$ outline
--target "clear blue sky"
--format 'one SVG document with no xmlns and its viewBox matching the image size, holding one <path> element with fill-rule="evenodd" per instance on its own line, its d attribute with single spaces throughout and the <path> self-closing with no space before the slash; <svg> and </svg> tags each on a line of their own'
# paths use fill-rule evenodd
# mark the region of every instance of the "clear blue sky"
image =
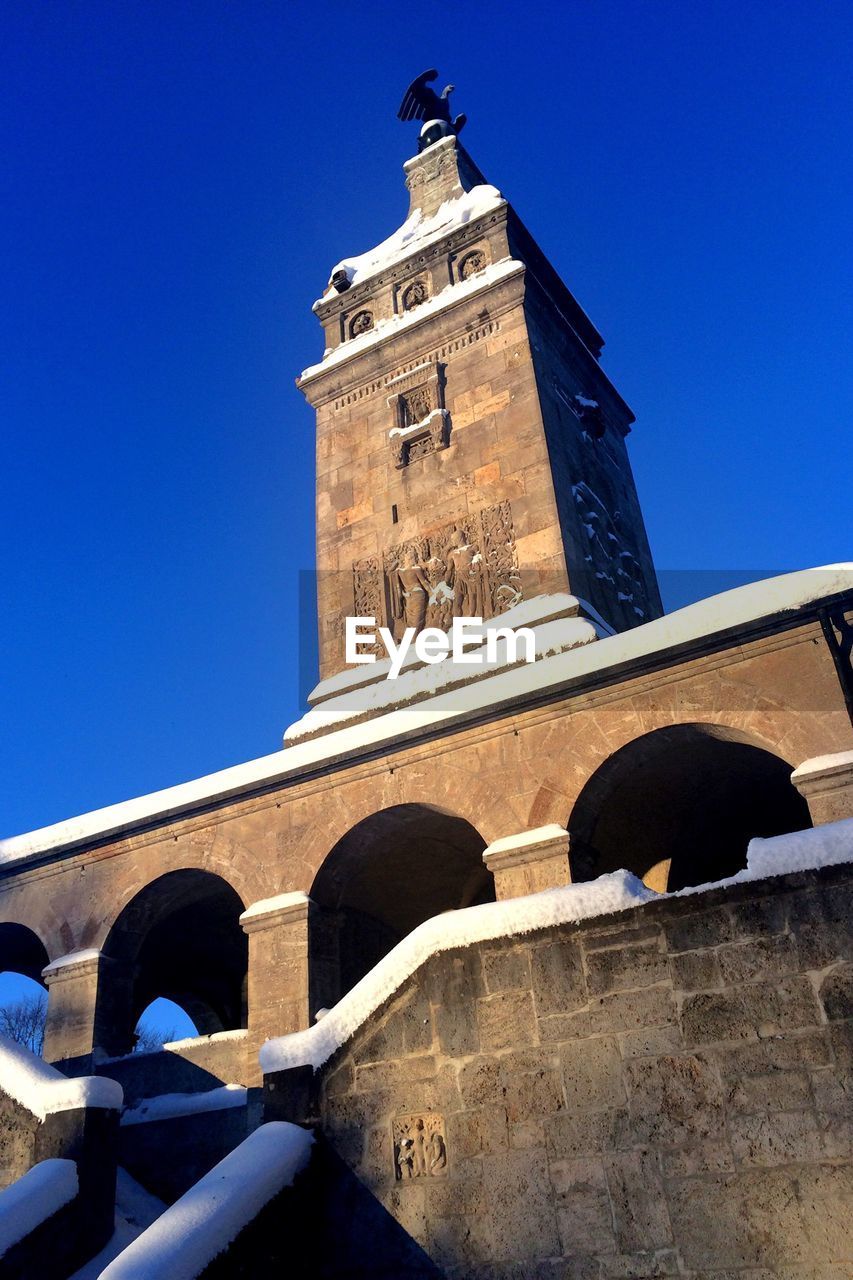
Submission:
<svg viewBox="0 0 853 1280">
<path fill-rule="evenodd" d="M 0 410 L 3 438 L 0 834 L 12 834 L 275 750 L 284 726 L 297 716 L 297 573 L 313 561 L 313 420 L 292 379 L 322 352 L 321 334 L 310 308 L 336 259 L 382 240 L 406 214 L 401 164 L 414 148 L 415 131 L 394 118 L 405 83 L 429 64 L 459 86 L 453 105 L 470 116 L 464 141 L 487 175 L 510 199 L 607 339 L 603 364 L 638 416 L 631 452 L 656 562 L 664 569 L 778 571 L 850 557 L 851 156 L 853 6 L 844 2 L 583 0 L 527 4 L 309 3 L 7 0 L 2 11 Z"/>
</svg>

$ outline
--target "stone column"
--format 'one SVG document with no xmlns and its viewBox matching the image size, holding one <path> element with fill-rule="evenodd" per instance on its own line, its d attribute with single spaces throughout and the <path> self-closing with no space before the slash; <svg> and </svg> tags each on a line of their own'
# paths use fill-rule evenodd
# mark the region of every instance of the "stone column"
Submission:
<svg viewBox="0 0 853 1280">
<path fill-rule="evenodd" d="M 46 967 L 43 973 L 49 992 L 44 1051 L 44 1058 L 50 1062 L 62 1061 L 75 1071 L 90 1069 L 92 1052 L 97 1047 L 108 1054 L 122 1051 L 122 1047 L 113 1042 L 116 1033 L 115 1000 L 119 994 L 114 988 L 114 983 L 121 984 L 121 966 L 99 951 L 93 949 L 72 953 L 58 958 Z"/>
<path fill-rule="evenodd" d="M 808 804 L 813 823 L 819 825 L 853 817 L 853 750 L 805 760 L 792 774 L 792 781 Z"/>
<path fill-rule="evenodd" d="M 569 855 L 569 836 L 568 831 L 555 823 L 546 826 L 502 838 L 489 845 L 483 853 L 483 861 L 495 878 L 496 895 L 498 900 L 518 897 L 571 883 Z"/>
<path fill-rule="evenodd" d="M 308 1028 L 311 1019 L 309 985 L 309 923 L 315 906 L 305 892 L 293 892 L 257 902 L 241 915 L 240 922 L 249 939 L 248 982 L 248 1020 L 251 1055 L 268 1038 Z"/>
</svg>

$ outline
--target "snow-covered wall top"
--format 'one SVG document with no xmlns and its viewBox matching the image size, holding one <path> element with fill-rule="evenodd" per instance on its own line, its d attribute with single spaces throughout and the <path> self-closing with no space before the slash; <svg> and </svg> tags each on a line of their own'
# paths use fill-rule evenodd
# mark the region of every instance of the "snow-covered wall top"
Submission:
<svg viewBox="0 0 853 1280">
<path fill-rule="evenodd" d="M 58 1211 L 74 1199 L 78 1192 L 77 1166 L 73 1160 L 53 1158 L 43 1161 L 34 1166 L 7 1188 L 0 1193 L 0 1257 Z"/>
<path fill-rule="evenodd" d="M 359 284 L 416 251 L 422 250 L 447 234 L 485 214 L 502 207 L 506 202 L 499 191 L 489 184 L 481 184 L 443 203 L 431 217 L 424 217 L 422 210 L 416 208 L 395 232 L 374 248 L 359 255 L 343 259 L 333 268 L 326 293 L 314 306 L 319 306 L 325 299 L 337 297 L 337 292 L 331 285 L 331 280 L 338 272 L 345 271 L 350 284 Z"/>
<path fill-rule="evenodd" d="M 492 677 L 366 721 L 189 782 L 77 816 L 53 825 L 0 841 L 0 863 L 9 864 L 86 840 L 114 835 L 154 820 L 162 820 L 212 800 L 232 798 L 255 787 L 296 778 L 306 770 L 343 759 L 357 758 L 362 752 L 398 739 L 401 735 L 436 728 L 463 715 L 486 711 L 512 699 L 517 707 L 527 694 L 540 694 L 552 687 L 699 642 L 717 633 L 732 630 L 766 618 L 795 611 L 828 596 L 853 589 L 853 564 L 841 564 L 791 573 L 722 593 L 627 631 Z"/>
<path fill-rule="evenodd" d="M 604 875 L 594 881 L 572 884 L 523 897 L 479 905 L 443 914 L 425 921 L 400 942 L 315 1025 L 303 1031 L 267 1041 L 260 1050 L 260 1063 L 265 1074 L 306 1065 L 319 1069 L 422 964 L 441 952 L 495 939 L 518 936 L 551 927 L 629 909 L 653 900 L 697 894 L 707 890 L 853 861 L 853 819 L 845 821 L 774 838 L 751 840 L 748 850 L 747 868 L 731 878 L 666 894 L 655 893 L 625 869 Z"/>
<path fill-rule="evenodd" d="M 25 1048 L 0 1034 L 0 1090 L 20 1104 L 40 1120 L 53 1113 L 90 1107 L 119 1110 L 123 1102 L 122 1088 L 116 1081 L 103 1077 L 68 1078 Z"/>
<path fill-rule="evenodd" d="M 100 1273 L 102 1280 L 194 1280 L 285 1187 L 290 1186 L 298 1173 L 307 1165 L 314 1140 L 310 1132 L 285 1122 L 271 1122 L 261 1126 L 184 1194 Z"/>
</svg>

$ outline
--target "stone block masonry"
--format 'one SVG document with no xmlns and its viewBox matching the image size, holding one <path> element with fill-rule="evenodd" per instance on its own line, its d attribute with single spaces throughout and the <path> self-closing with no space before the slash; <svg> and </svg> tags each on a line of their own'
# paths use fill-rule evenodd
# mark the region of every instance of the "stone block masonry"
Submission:
<svg viewBox="0 0 853 1280">
<path fill-rule="evenodd" d="M 324 1132 L 354 1173 L 452 1280 L 578 1277 L 612 1280 L 672 1274 L 712 1280 L 837 1280 L 853 1273 L 853 1073 L 853 867 L 844 866 L 652 902 L 630 912 L 438 955 L 422 967 L 319 1074 L 314 1107 Z"/>
</svg>

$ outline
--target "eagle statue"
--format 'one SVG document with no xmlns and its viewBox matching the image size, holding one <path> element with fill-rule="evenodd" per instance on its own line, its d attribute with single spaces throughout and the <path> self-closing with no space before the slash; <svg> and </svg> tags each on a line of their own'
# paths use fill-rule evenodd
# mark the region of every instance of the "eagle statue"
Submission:
<svg viewBox="0 0 853 1280">
<path fill-rule="evenodd" d="M 450 110 L 450 94 L 455 91 L 455 86 L 448 84 L 439 95 L 430 85 L 438 76 L 438 69 L 429 69 L 414 79 L 405 92 L 397 114 L 400 121 L 420 120 L 426 123 L 436 122 L 438 127 L 426 137 L 426 131 L 422 134 L 419 150 L 431 144 L 443 136 L 460 133 L 466 121 L 466 115 L 459 115 L 453 120 Z"/>
</svg>

